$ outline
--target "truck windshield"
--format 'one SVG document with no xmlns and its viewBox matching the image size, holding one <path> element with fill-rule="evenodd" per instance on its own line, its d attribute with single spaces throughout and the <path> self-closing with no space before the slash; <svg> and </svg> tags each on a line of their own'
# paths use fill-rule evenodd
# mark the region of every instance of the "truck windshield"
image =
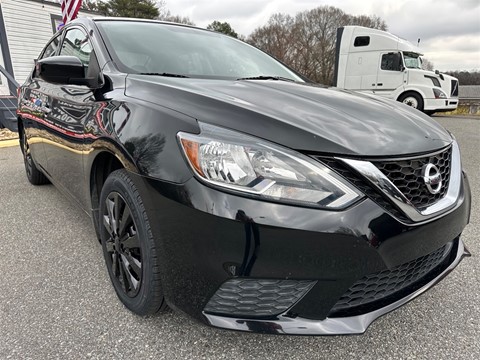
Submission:
<svg viewBox="0 0 480 360">
<path fill-rule="evenodd" d="M 417 53 L 403 52 L 404 59 L 405 65 L 408 68 L 414 68 L 421 69 L 422 67 L 421 59 L 420 58 L 420 54 Z"/>
</svg>

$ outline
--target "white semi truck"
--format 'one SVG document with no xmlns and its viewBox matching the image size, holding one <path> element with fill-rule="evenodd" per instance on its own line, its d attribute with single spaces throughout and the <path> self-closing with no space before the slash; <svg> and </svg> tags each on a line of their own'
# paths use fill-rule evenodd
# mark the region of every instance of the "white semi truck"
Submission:
<svg viewBox="0 0 480 360">
<path fill-rule="evenodd" d="M 357 26 L 347 26 L 337 29 L 336 58 L 334 85 L 341 88 L 379 95 L 402 102 L 428 114 L 436 112 L 451 111 L 456 109 L 458 105 L 458 80 L 452 76 L 422 69 L 422 55 L 417 47 L 407 41 L 387 32 L 379 30 Z"/>
</svg>

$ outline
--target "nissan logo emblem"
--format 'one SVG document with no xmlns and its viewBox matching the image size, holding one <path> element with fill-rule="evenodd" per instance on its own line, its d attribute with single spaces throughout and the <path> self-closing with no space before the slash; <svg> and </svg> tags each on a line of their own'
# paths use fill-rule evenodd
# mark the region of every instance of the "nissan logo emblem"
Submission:
<svg viewBox="0 0 480 360">
<path fill-rule="evenodd" d="M 428 190 L 432 194 L 436 194 L 440 192 L 442 185 L 442 178 L 441 174 L 439 170 L 434 164 L 429 163 L 422 168 L 422 176 Z"/>
</svg>

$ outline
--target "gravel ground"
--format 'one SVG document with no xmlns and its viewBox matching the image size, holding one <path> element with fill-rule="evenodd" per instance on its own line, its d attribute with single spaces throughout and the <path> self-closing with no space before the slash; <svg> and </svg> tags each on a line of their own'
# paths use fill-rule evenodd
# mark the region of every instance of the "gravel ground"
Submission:
<svg viewBox="0 0 480 360">
<path fill-rule="evenodd" d="M 1 129 L 0 130 L 0 141 L 3 140 L 14 139 L 18 138 L 18 133 L 10 131 L 10 130 L 3 128 Z"/>
<path fill-rule="evenodd" d="M 463 164 L 469 175 L 474 196 L 471 223 L 464 232 L 463 239 L 473 256 L 464 260 L 455 271 L 434 288 L 405 306 L 375 321 L 363 336 L 305 337 L 263 335 L 233 332 L 210 328 L 195 322 L 185 315 L 170 311 L 158 317 L 140 318 L 130 313 L 120 304 L 109 282 L 100 247 L 97 243 L 90 219 L 52 186 L 33 187 L 27 183 L 18 147 L 0 149 L 0 269 L 2 289 L 0 293 L 0 359 L 273 359 L 480 359 L 480 266 L 478 259 L 480 252 L 480 227 L 478 195 L 480 191 L 480 120 L 438 117 L 436 119 L 453 132 L 459 141 L 463 156 Z"/>
</svg>

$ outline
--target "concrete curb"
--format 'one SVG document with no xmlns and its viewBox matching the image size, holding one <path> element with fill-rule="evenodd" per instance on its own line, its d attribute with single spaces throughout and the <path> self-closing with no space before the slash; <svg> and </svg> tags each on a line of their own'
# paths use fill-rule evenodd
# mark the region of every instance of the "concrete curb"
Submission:
<svg viewBox="0 0 480 360">
<path fill-rule="evenodd" d="M 9 140 L 0 140 L 0 148 L 8 147 L 19 146 L 19 139 L 13 139 Z"/>
</svg>

